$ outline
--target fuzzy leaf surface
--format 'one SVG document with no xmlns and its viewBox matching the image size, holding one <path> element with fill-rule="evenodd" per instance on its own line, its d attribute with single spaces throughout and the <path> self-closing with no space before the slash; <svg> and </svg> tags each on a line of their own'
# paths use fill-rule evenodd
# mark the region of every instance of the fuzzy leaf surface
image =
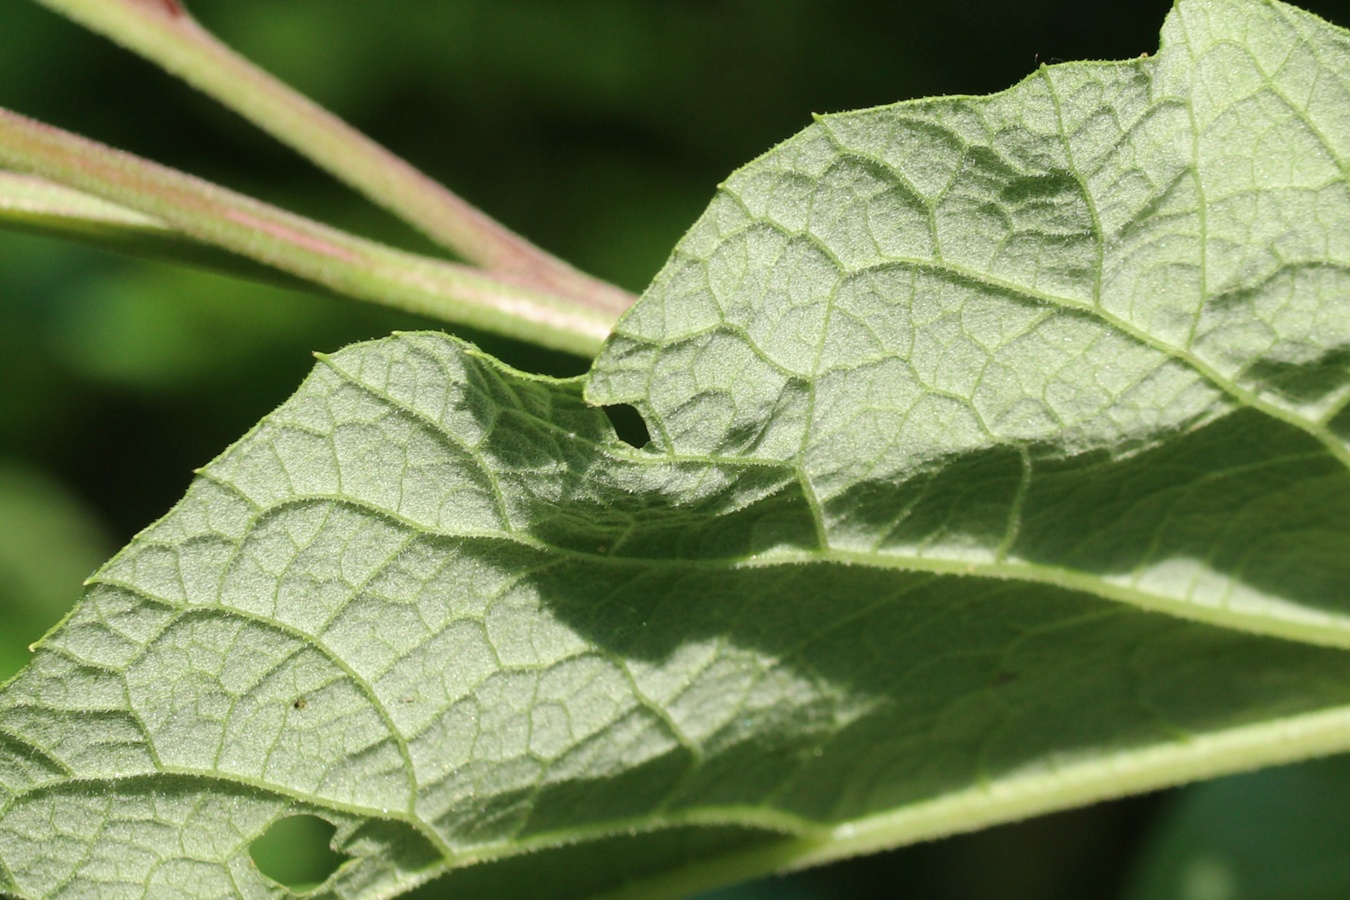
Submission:
<svg viewBox="0 0 1350 900">
<path fill-rule="evenodd" d="M 348 862 L 320 889 L 325 896 L 391 896 L 440 873 L 456 897 L 675 896 L 726 881 L 1194 778 L 1350 747 L 1350 112 L 1348 35 L 1290 6 L 1253 0 L 1181 0 L 1165 24 L 1161 52 L 1145 60 L 1050 66 L 996 97 L 925 100 L 825 118 L 732 176 L 583 379 L 560 382 L 521 374 L 444 335 L 398 335 L 326 356 L 296 395 L 201 473 L 183 501 L 95 575 L 80 605 L 0 694 L 0 888 L 24 896 L 272 896 L 285 893 L 252 868 L 247 847 L 275 820 L 302 813 L 329 819 Z M 599 405 L 636 405 L 654 438 L 641 450 L 619 442 Z"/>
</svg>

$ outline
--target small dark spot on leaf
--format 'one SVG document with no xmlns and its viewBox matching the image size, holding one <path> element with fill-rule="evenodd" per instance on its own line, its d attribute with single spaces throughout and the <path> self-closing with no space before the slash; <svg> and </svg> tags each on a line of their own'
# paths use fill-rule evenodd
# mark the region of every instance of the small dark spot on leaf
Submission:
<svg viewBox="0 0 1350 900">
<path fill-rule="evenodd" d="M 331 849 L 331 842 L 336 829 L 331 823 L 311 814 L 285 817 L 275 822 L 250 845 L 250 855 L 262 874 L 293 892 L 307 891 L 326 881 L 347 858 Z"/>
<path fill-rule="evenodd" d="M 303 696 L 296 699 L 293 704 L 293 708 L 297 710 L 305 710 L 308 706 L 308 700 Z"/>
<path fill-rule="evenodd" d="M 625 403 L 602 407 L 619 439 L 632 446 L 640 449 L 649 443 L 650 435 L 642 416 L 634 406 Z"/>
<path fill-rule="evenodd" d="M 1019 676 L 1015 673 L 1006 671 L 1001 671 L 994 677 L 994 686 L 1004 686 L 1012 683 L 1018 680 Z"/>
</svg>

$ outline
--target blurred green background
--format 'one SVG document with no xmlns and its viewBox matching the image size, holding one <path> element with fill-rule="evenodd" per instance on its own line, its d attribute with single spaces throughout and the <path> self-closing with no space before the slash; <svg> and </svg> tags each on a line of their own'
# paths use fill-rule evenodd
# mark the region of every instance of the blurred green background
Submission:
<svg viewBox="0 0 1350 900">
<path fill-rule="evenodd" d="M 1153 49 L 1169 0 L 948 0 L 944 2 L 781 0 L 193 0 L 194 13 L 225 40 L 542 245 L 595 274 L 640 291 L 728 172 L 808 124 L 810 115 L 935 94 L 991 92 L 1012 84 L 1044 61 L 1131 57 Z M 312 364 L 309 352 L 433 323 L 369 307 L 120 257 L 44 238 L 0 233 L 0 680 L 20 668 L 32 643 L 72 605 L 88 572 L 181 497 L 195 467 L 212 458 L 293 390 Z M 1350 764 L 1334 760 L 1071 812 L 718 892 L 718 900 L 858 898 L 1093 898 L 1207 900 L 1350 898 Z M 421 237 L 346 192 L 277 144 L 153 68 L 24 0 L 0 4 L 0 104 L 376 238 L 434 253 Z M 517 367 L 559 374 L 584 372 L 586 361 L 472 333 L 470 337 Z M 1350 24 L 1347 0 L 1321 0 L 1303 5 L 1340 24 Z M 305 841 L 303 830 L 275 852 L 286 858 Z"/>
</svg>

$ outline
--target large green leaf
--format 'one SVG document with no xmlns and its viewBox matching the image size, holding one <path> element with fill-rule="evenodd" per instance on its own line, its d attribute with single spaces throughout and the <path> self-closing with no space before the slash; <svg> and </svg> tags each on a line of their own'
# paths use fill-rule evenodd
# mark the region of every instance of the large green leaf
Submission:
<svg viewBox="0 0 1350 900">
<path fill-rule="evenodd" d="M 556 381 L 520 374 L 443 335 L 399 335 L 327 356 L 295 396 L 201 474 L 184 500 L 97 573 L 80 605 L 0 696 L 0 887 L 25 896 L 260 896 L 281 891 L 250 864 L 248 845 L 281 817 L 312 813 L 333 822 L 346 862 L 322 891 L 385 897 L 442 872 L 452 896 L 572 898 L 610 891 L 648 898 L 1238 768 L 1350 747 L 1350 181 L 1350 39 L 1291 7 L 1254 0 L 1182 0 L 1153 59 L 1048 67 L 998 97 L 930 100 L 826 118 L 733 176 L 583 380 Z M 640 451 L 618 441 L 598 403 L 637 405 L 654 438 Z"/>
</svg>

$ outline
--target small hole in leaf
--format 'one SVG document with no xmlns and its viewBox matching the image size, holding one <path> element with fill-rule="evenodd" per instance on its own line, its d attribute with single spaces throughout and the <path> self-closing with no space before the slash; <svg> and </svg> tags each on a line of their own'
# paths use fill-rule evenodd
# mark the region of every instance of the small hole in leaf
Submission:
<svg viewBox="0 0 1350 900">
<path fill-rule="evenodd" d="M 336 828 L 327 821 L 313 815 L 298 815 L 281 819 L 272 824 L 263 835 L 256 839 L 250 846 L 250 855 L 262 874 L 291 891 L 298 893 L 317 887 L 329 878 L 347 858 L 331 849 L 330 843 Z"/>
<path fill-rule="evenodd" d="M 640 450 L 650 442 L 650 434 L 641 415 L 634 406 L 626 404 L 618 404 L 602 407 L 620 440 Z"/>
</svg>

